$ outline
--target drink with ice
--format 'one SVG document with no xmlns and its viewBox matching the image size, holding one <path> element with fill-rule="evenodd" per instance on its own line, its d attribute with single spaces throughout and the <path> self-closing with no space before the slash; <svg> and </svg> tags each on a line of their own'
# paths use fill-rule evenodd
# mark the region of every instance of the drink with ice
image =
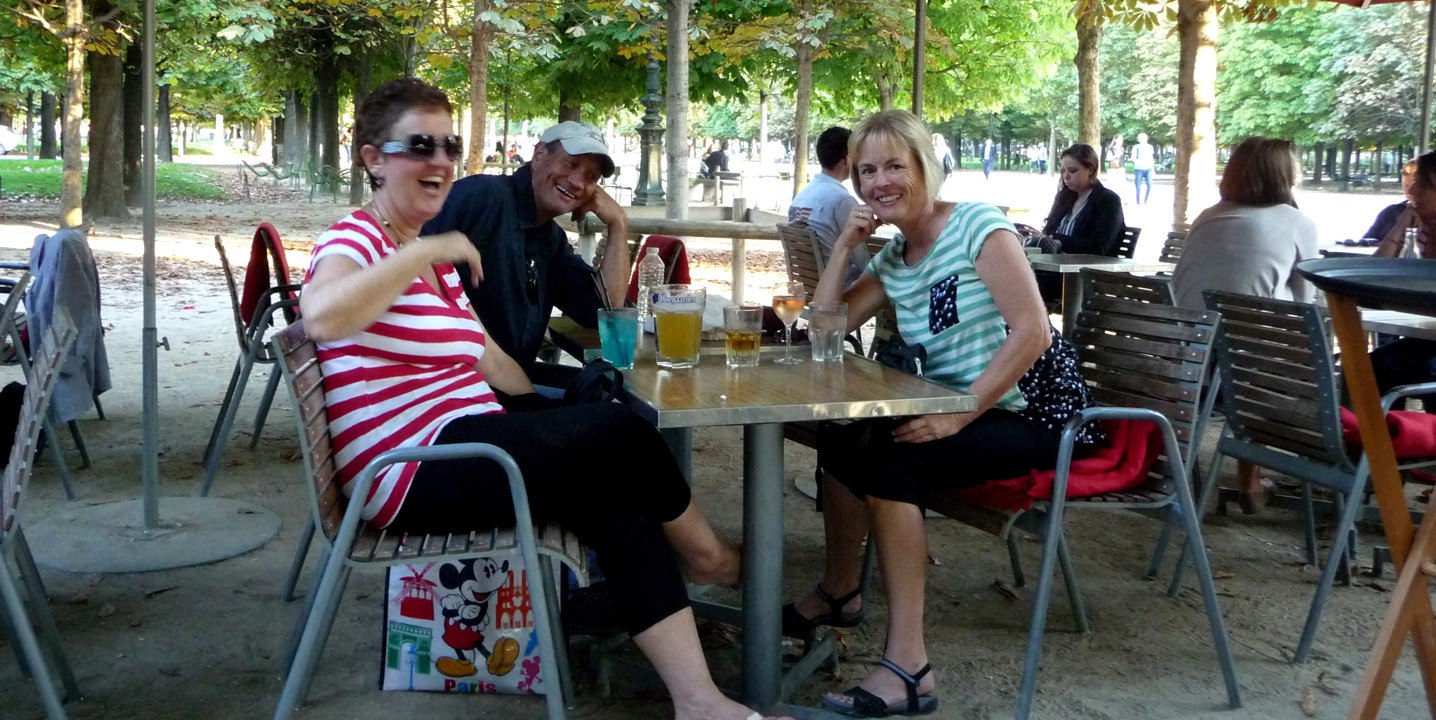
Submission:
<svg viewBox="0 0 1436 720">
<path fill-rule="evenodd" d="M 599 310 L 598 314 L 601 356 L 619 369 L 632 369 L 634 365 L 634 358 L 639 326 L 638 319 L 639 312 L 637 308 L 614 308 Z"/>
<path fill-rule="evenodd" d="M 702 318 L 706 289 L 688 285 L 657 285 L 653 291 L 651 308 L 655 318 L 655 331 L 657 338 L 657 364 L 663 367 L 676 368 L 693 367 L 698 363 L 702 324 Z"/>
</svg>

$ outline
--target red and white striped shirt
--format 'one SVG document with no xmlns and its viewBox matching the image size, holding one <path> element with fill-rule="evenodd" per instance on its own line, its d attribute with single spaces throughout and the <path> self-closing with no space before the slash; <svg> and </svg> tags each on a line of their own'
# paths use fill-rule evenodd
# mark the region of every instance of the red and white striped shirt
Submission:
<svg viewBox="0 0 1436 720">
<path fill-rule="evenodd" d="M 469 310 L 469 303 L 452 263 L 434 265 L 441 287 L 436 289 L 419 276 L 372 325 L 340 341 L 317 343 L 331 434 L 344 493 L 351 496 L 353 483 L 369 461 L 386 450 L 430 444 L 447 422 L 457 417 L 503 411 L 476 364 L 485 351 L 485 332 Z M 361 209 L 339 221 L 320 236 L 311 256 L 306 282 L 321 259 L 331 256 L 345 257 L 366 268 L 399 249 L 371 216 Z M 411 463 L 391 466 L 380 473 L 364 501 L 363 518 L 382 527 L 392 521 L 402 503 L 418 465 Z"/>
</svg>

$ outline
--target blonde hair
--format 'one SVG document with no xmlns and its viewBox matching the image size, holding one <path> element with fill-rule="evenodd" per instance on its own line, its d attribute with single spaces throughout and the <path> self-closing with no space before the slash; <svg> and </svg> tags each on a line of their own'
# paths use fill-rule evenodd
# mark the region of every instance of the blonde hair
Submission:
<svg viewBox="0 0 1436 720">
<path fill-rule="evenodd" d="M 861 153 L 861 148 L 870 141 L 891 141 L 910 150 L 920 170 L 929 201 L 936 200 L 943 181 L 943 173 L 932 144 L 932 135 L 917 117 L 905 110 L 887 110 L 875 113 L 863 119 L 852 131 L 849 142 L 849 158 L 854 160 L 851 172 L 853 187 L 861 197 L 862 189 L 857 160 Z"/>
</svg>

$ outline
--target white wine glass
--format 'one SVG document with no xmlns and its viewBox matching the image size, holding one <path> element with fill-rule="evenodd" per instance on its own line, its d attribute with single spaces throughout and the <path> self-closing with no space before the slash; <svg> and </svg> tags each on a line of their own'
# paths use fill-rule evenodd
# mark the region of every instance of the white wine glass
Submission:
<svg viewBox="0 0 1436 720">
<path fill-rule="evenodd" d="M 799 282 L 780 283 L 773 293 L 772 308 L 785 327 L 786 348 L 784 356 L 774 361 L 781 364 L 801 364 L 802 358 L 793 356 L 791 348 L 795 322 L 806 307 L 807 301 L 804 285 Z"/>
</svg>

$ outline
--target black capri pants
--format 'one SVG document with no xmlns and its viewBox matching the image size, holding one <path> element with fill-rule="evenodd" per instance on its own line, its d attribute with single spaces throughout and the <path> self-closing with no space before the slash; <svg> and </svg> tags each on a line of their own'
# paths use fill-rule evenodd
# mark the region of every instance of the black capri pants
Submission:
<svg viewBox="0 0 1436 720">
<path fill-rule="evenodd" d="M 559 522 L 595 552 L 608 582 L 615 610 L 629 633 L 638 634 L 689 605 L 679 563 L 662 530 L 662 524 L 677 518 L 690 504 L 691 493 L 670 451 L 655 428 L 618 403 L 595 403 L 527 412 L 472 415 L 449 421 L 433 444 L 488 442 L 510 452 L 522 472 L 535 522 Z M 419 533 L 461 532 L 512 525 L 515 518 L 505 473 L 490 459 L 421 462 L 391 529 Z"/>
<path fill-rule="evenodd" d="M 895 443 L 891 431 L 906 420 L 900 417 L 864 420 L 844 425 L 825 425 L 818 436 L 818 456 L 820 466 L 860 498 L 872 497 L 924 506 L 923 499 L 930 494 L 1020 476 L 1034 468 L 1054 466 L 1061 435 L 1012 411 L 994 408 L 985 411 L 955 435 L 923 443 Z"/>
</svg>

